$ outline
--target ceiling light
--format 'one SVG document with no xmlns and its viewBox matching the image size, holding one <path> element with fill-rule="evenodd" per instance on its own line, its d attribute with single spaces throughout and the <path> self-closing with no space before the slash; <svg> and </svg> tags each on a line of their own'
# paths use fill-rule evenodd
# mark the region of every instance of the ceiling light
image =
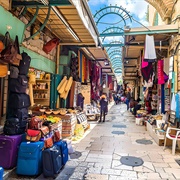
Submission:
<svg viewBox="0 0 180 180">
<path fill-rule="evenodd" d="M 67 27 L 67 29 L 72 36 L 78 41 L 80 41 L 80 40 L 74 32 L 70 27 Z"/>
<path fill-rule="evenodd" d="M 60 13 L 58 9 L 54 6 L 52 6 L 52 9 L 57 16 L 59 17 L 66 27 L 69 27 L 69 25 L 64 18 Z"/>
<path fill-rule="evenodd" d="M 52 6 L 52 9 L 54 12 L 64 24 L 71 35 L 78 41 L 80 41 L 80 40 L 73 30 L 71 28 L 67 22 L 56 7 L 54 6 Z"/>
</svg>

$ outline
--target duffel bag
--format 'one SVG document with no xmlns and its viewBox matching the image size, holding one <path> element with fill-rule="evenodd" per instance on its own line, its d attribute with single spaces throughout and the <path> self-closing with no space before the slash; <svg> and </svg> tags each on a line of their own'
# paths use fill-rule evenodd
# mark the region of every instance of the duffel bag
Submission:
<svg viewBox="0 0 180 180">
<path fill-rule="evenodd" d="M 21 121 L 17 118 L 10 118 L 6 120 L 5 123 L 3 130 L 4 134 L 7 135 L 16 135 L 25 133 L 26 128 L 27 120 L 23 120 Z"/>
<path fill-rule="evenodd" d="M 20 93 L 26 93 L 26 91 L 28 84 L 28 80 L 26 76 L 24 75 L 19 75 L 17 79 L 14 78 L 10 79 L 9 85 L 9 89 L 11 92 Z"/>
<path fill-rule="evenodd" d="M 8 101 L 8 107 L 11 108 L 19 109 L 22 108 L 26 108 L 30 106 L 30 99 L 29 95 L 25 94 L 26 93 L 21 94 L 15 93 L 10 93 Z"/>
<path fill-rule="evenodd" d="M 24 120 L 28 118 L 28 108 L 16 109 L 12 108 L 14 109 L 10 108 L 8 108 L 7 114 L 7 118 L 10 118 L 15 117 L 19 119 L 20 120 Z"/>
</svg>

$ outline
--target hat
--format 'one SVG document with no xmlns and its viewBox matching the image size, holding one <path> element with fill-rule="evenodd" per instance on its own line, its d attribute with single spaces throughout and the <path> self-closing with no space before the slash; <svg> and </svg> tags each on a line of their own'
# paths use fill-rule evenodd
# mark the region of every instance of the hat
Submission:
<svg viewBox="0 0 180 180">
<path fill-rule="evenodd" d="M 103 94 L 100 98 L 102 99 L 103 97 L 105 100 L 106 96 L 104 95 Z"/>
</svg>

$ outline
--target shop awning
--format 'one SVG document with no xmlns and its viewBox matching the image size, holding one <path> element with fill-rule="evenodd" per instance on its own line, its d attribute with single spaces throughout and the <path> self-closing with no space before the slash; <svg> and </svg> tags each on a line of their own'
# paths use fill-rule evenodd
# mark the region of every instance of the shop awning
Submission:
<svg viewBox="0 0 180 180">
<path fill-rule="evenodd" d="M 98 32 L 87 5 L 87 2 L 83 0 L 84 1 L 70 0 L 72 1 L 62 0 L 52 0 L 54 1 L 48 0 L 35 1 L 31 0 L 27 1 L 23 0 L 13 0 L 12 2 L 12 6 L 15 7 L 26 7 L 29 12 L 42 23 L 42 27 L 44 25 L 61 40 L 61 45 L 66 45 L 89 46 L 98 46 Z"/>
<path fill-rule="evenodd" d="M 141 50 L 144 49 L 145 39 L 146 34 L 150 35 L 154 35 L 155 45 L 156 50 L 163 53 L 163 51 L 167 51 L 169 47 L 169 40 L 173 34 L 177 34 L 179 32 L 178 25 L 163 25 L 161 26 L 152 26 L 145 28 L 146 27 L 137 28 L 133 28 L 128 31 L 125 32 L 125 47 L 123 47 L 125 53 L 123 55 L 123 71 L 124 69 L 123 75 L 124 79 L 128 80 L 129 79 L 137 79 L 138 75 L 137 71 L 140 67 L 140 62 L 138 62 L 138 60 L 140 56 Z"/>
</svg>

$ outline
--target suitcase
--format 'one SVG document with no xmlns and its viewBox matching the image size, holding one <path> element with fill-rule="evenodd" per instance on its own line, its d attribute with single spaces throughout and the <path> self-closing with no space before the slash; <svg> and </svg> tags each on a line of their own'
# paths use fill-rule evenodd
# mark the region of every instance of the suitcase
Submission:
<svg viewBox="0 0 180 180">
<path fill-rule="evenodd" d="M 54 145 L 54 146 L 50 148 L 43 151 L 43 173 L 44 177 L 53 177 L 54 179 L 56 173 L 57 174 L 59 173 L 61 168 L 62 168 L 62 159 L 60 147 L 56 145 Z"/>
<path fill-rule="evenodd" d="M 16 109 L 12 108 L 14 109 L 10 108 L 8 108 L 7 115 L 7 119 L 10 118 L 15 117 L 19 119 L 20 120 L 24 120 L 28 118 L 29 117 L 28 114 L 28 108 Z"/>
<path fill-rule="evenodd" d="M 17 163 L 16 173 L 20 175 L 28 175 L 32 176 L 41 174 L 42 172 L 42 153 L 44 146 L 44 142 L 40 141 L 36 142 L 22 142 L 19 148 L 18 154 L 18 158 Z"/>
<path fill-rule="evenodd" d="M 24 52 L 20 55 L 22 55 L 22 60 L 20 61 L 19 68 L 19 74 L 22 75 L 27 75 L 29 70 L 31 59 L 31 57 L 25 52 Z"/>
<path fill-rule="evenodd" d="M 62 162 L 63 165 L 65 165 L 68 160 L 68 151 L 67 142 L 65 141 L 57 141 L 59 142 L 55 142 L 55 145 L 59 146 L 61 150 Z"/>
<path fill-rule="evenodd" d="M 8 108 L 12 108 L 17 109 L 26 108 L 30 106 L 30 99 L 29 95 L 25 94 L 26 93 L 21 94 L 15 93 L 10 93 L 8 103 Z"/>
<path fill-rule="evenodd" d="M 27 125 L 27 120 L 23 120 L 21 121 L 17 118 L 10 118 L 6 120 L 5 123 L 3 130 L 4 134 L 7 135 L 16 135 L 25 133 L 25 132 Z"/>
<path fill-rule="evenodd" d="M 16 135 L 12 136 L 0 135 L 0 166 L 1 166 L 6 169 L 9 169 L 15 167 L 17 163 L 17 160 L 18 148 L 20 144 L 22 139 L 22 135 Z"/>
<path fill-rule="evenodd" d="M 4 169 L 1 167 L 0 168 L 0 180 L 3 180 Z"/>
<path fill-rule="evenodd" d="M 9 85 L 9 89 L 11 92 L 20 93 L 26 93 L 26 91 L 28 84 L 28 80 L 26 76 L 24 75 L 19 75 L 18 78 L 10 78 Z"/>
</svg>

